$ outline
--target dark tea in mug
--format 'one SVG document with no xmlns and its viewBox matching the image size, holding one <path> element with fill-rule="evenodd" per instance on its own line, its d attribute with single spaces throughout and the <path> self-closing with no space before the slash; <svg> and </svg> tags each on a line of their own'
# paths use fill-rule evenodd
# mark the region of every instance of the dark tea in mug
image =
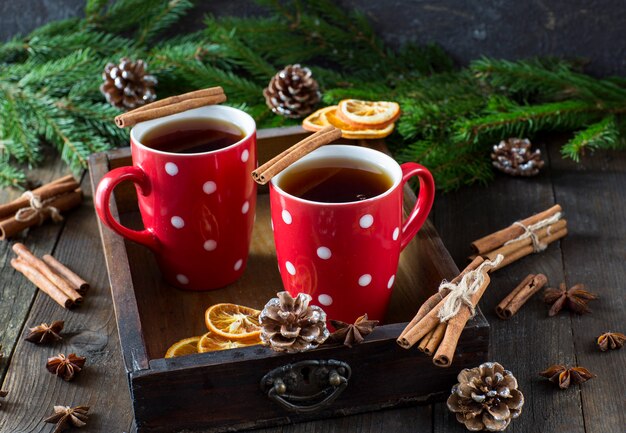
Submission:
<svg viewBox="0 0 626 433">
<path fill-rule="evenodd" d="M 278 185 L 283 191 L 294 196 L 310 201 L 330 203 L 340 203 L 360 201 L 375 197 L 384 193 L 393 186 L 393 180 L 381 167 L 366 161 L 338 157 L 318 160 L 285 171 Z"/>
<path fill-rule="evenodd" d="M 242 140 L 246 134 L 237 126 L 222 120 L 206 118 L 193 118 L 189 119 L 182 119 L 165 123 L 147 131 L 141 139 L 142 144 L 153 149 L 170 153 L 181 153 L 186 154 L 203 153 L 218 150 L 232 145 Z"/>
</svg>

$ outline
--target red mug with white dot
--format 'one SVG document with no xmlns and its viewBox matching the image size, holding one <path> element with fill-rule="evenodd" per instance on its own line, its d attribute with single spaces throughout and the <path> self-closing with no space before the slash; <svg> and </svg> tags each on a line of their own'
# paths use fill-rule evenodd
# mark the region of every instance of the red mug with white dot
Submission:
<svg viewBox="0 0 626 433">
<path fill-rule="evenodd" d="M 356 318 L 367 313 L 370 319 L 383 320 L 387 309 L 396 276 L 400 253 L 416 234 L 428 216 L 434 199 L 435 189 L 431 173 L 421 165 L 414 163 L 399 164 L 384 153 L 368 148 L 345 145 L 327 145 L 313 151 L 272 178 L 270 186 L 271 218 L 279 269 L 285 288 L 293 295 L 302 292 L 310 294 L 314 302 L 325 310 L 329 318 L 353 323 Z M 392 186 L 381 194 L 361 201 L 334 203 L 310 201 L 290 194 L 281 188 L 281 180 L 304 167 L 324 166 L 324 160 L 330 161 L 337 158 L 348 160 L 358 168 L 360 160 L 365 165 L 374 165 L 392 179 Z M 419 194 L 415 205 L 405 221 L 402 217 L 403 186 L 412 176 L 417 176 L 420 183 Z"/>
<path fill-rule="evenodd" d="M 225 106 L 211 105 L 136 124 L 131 131 L 132 166 L 116 168 L 105 175 L 97 188 L 95 199 L 96 211 L 103 223 L 121 236 L 148 247 L 154 252 L 163 277 L 171 285 L 186 290 L 207 290 L 223 287 L 235 281 L 243 274 L 247 260 L 254 219 L 256 200 L 256 184 L 249 174 L 257 166 L 256 139 L 256 126 L 254 120 L 243 111 Z M 205 153 L 172 153 L 153 149 L 142 144 L 142 138 L 151 130 L 168 122 L 179 121 L 186 118 L 191 119 L 205 118 L 221 120 L 235 125 L 245 134 L 241 140 L 227 147 Z M 112 215 L 109 208 L 110 196 L 116 186 L 125 180 L 135 183 L 140 211 L 144 226 L 144 230 L 133 230 L 122 225 Z"/>
</svg>

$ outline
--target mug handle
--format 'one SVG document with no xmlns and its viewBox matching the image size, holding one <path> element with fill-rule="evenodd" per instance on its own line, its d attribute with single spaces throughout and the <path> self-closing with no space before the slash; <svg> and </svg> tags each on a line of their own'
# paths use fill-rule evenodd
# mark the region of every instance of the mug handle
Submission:
<svg viewBox="0 0 626 433">
<path fill-rule="evenodd" d="M 425 221 L 431 209 L 434 200 L 435 190 L 435 186 L 433 178 L 431 174 L 426 168 L 419 164 L 411 162 L 407 162 L 400 166 L 403 174 L 402 181 L 402 188 L 411 177 L 418 176 L 420 183 L 419 194 L 417 198 L 416 203 L 409 215 L 402 225 L 401 242 L 400 247 L 402 251 L 405 248 L 417 233 Z"/>
<path fill-rule="evenodd" d="M 137 185 L 140 193 L 145 196 L 150 192 L 150 183 L 148 178 L 144 172 L 140 168 L 133 166 L 126 166 L 114 169 L 107 173 L 102 179 L 98 185 L 95 197 L 95 205 L 96 211 L 102 222 L 112 230 L 123 237 L 154 250 L 158 249 L 159 243 L 152 228 L 148 227 L 140 231 L 127 228 L 118 222 L 111 213 L 109 204 L 112 192 L 118 184 L 124 181 L 131 181 Z"/>
</svg>

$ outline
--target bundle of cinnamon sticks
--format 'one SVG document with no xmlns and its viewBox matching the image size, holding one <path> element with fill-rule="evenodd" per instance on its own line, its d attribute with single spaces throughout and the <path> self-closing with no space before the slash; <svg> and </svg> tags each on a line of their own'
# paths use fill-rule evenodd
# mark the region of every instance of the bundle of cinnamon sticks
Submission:
<svg viewBox="0 0 626 433">
<path fill-rule="evenodd" d="M 450 367 L 461 334 L 467 322 L 472 316 L 472 309 L 466 305 L 462 305 L 458 313 L 447 321 L 441 321 L 439 315 L 450 293 L 449 289 L 443 288 L 424 302 L 415 316 L 398 337 L 397 343 L 407 350 L 419 342 L 418 349 L 433 357 L 434 364 L 441 367 Z M 482 282 L 480 286 L 471 296 L 470 300 L 473 307 L 477 305 L 489 284 L 490 279 L 487 273 L 492 266 L 485 262 L 484 270 L 480 271 L 482 275 Z M 459 284 L 468 273 L 478 271 L 485 261 L 482 257 L 476 257 L 461 273 L 451 281 L 452 285 Z"/>
<path fill-rule="evenodd" d="M 82 303 L 83 297 L 89 288 L 89 284 L 68 268 L 53 257 L 49 255 L 44 255 L 43 260 L 37 257 L 24 245 L 20 243 L 13 244 L 13 251 L 17 254 L 17 258 L 11 259 L 11 266 L 21 273 L 41 290 L 52 298 L 57 303 L 65 308 L 70 308 Z"/>
<path fill-rule="evenodd" d="M 7 204 L 0 205 L 0 240 L 6 239 L 29 227 L 36 225 L 53 216 L 53 212 L 61 212 L 66 211 L 80 204 L 82 200 L 82 191 L 77 182 L 71 174 L 55 180 L 32 191 Z M 33 199 L 37 200 L 40 205 L 33 207 Z"/>
<path fill-rule="evenodd" d="M 117 116 L 115 120 L 116 125 L 121 128 L 133 126 L 138 123 L 163 117 L 182 112 L 191 109 L 198 108 L 204 106 L 217 104 L 225 102 L 227 98 L 222 87 L 216 86 L 166 98 L 143 106 Z"/>
<path fill-rule="evenodd" d="M 494 270 L 500 269 L 532 253 L 541 251 L 550 244 L 567 235 L 567 221 L 562 218 L 562 207 L 557 204 L 551 208 L 515 223 L 506 228 L 474 241 L 471 245 L 476 254 L 470 258 L 478 256 L 492 261 L 498 254 L 504 255 L 504 260 Z"/>
</svg>

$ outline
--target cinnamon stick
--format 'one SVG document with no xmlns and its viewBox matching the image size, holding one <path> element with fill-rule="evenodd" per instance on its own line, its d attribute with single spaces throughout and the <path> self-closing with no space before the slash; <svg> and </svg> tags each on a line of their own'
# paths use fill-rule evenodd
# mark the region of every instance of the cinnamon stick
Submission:
<svg viewBox="0 0 626 433">
<path fill-rule="evenodd" d="M 398 337 L 398 341 L 404 337 L 408 331 L 412 328 L 446 296 L 450 290 L 444 289 L 443 291 L 433 294 L 422 304 L 413 318 L 407 325 Z M 473 260 L 462 272 L 451 281 L 451 283 L 457 284 L 463 277 L 466 273 L 476 269 L 484 260 L 480 255 Z"/>
<path fill-rule="evenodd" d="M 341 138 L 341 130 L 333 126 L 327 126 L 307 137 L 281 153 L 253 171 L 252 176 L 257 183 L 263 185 L 270 181 L 272 177 L 279 173 L 287 167 L 306 155 L 324 144 L 328 144 L 340 138 Z"/>
<path fill-rule="evenodd" d="M 420 352 L 424 352 L 426 347 L 428 343 L 432 337 L 434 332 L 437 328 L 435 328 L 427 333 L 420 341 L 417 347 Z"/>
<path fill-rule="evenodd" d="M 475 241 L 471 244 L 476 253 L 481 254 L 488 252 L 500 247 L 507 241 L 515 239 L 524 233 L 524 229 L 517 225 L 512 225 L 506 228 L 479 239 Z M 520 221 L 523 225 L 528 226 L 543 220 L 549 218 L 562 210 L 561 206 L 557 204 L 551 208 Z"/>
<path fill-rule="evenodd" d="M 502 319 L 509 319 L 536 293 L 547 283 L 547 277 L 542 274 L 529 274 L 519 285 L 496 306 L 496 314 Z"/>
<path fill-rule="evenodd" d="M 72 175 L 68 175 L 41 186 L 33 190 L 32 193 L 37 196 L 43 201 L 51 198 L 57 195 L 63 194 L 73 190 L 79 187 L 78 182 L 74 179 Z M 21 196 L 13 201 L 12 202 L 0 205 L 0 221 L 15 214 L 16 212 L 25 207 L 29 207 L 29 198 Z"/>
<path fill-rule="evenodd" d="M 13 258 L 11 261 L 11 266 L 22 274 L 37 287 L 49 296 L 60 305 L 65 308 L 70 308 L 74 305 L 71 299 L 37 270 L 20 259 Z"/>
<path fill-rule="evenodd" d="M 216 91 L 206 92 L 205 95 L 197 97 L 198 93 L 192 92 L 174 97 L 169 101 L 176 101 L 170 103 L 166 100 L 158 101 L 120 115 L 115 117 L 115 122 L 117 126 L 121 128 L 133 126 L 138 123 L 163 117 L 182 112 L 191 109 L 209 105 L 213 105 L 225 102 L 227 98 L 223 91 Z"/>
<path fill-rule="evenodd" d="M 446 367 L 450 366 L 461 334 L 467 322 L 471 318 L 472 314 L 470 309 L 467 305 L 463 305 L 457 314 L 448 321 L 444 336 L 433 358 L 433 363 L 437 366 L 442 367 Z M 470 297 L 471 303 L 475 308 L 484 293 L 490 282 L 489 274 L 485 273 L 485 280 L 478 290 Z"/>
<path fill-rule="evenodd" d="M 193 99 L 204 98 L 211 96 L 221 95 L 225 93 L 221 86 L 215 86 L 186 93 L 169 97 L 155 101 L 132 110 L 135 113 L 149 110 L 154 108 L 158 108 L 182 102 Z"/>
<path fill-rule="evenodd" d="M 447 322 L 440 322 L 439 325 L 422 339 L 418 348 L 428 356 L 432 356 L 435 352 L 440 344 L 444 336 L 447 326 Z"/>
<path fill-rule="evenodd" d="M 397 343 L 402 347 L 406 349 L 410 348 L 423 338 L 427 334 L 437 326 L 440 322 L 438 314 L 445 302 L 445 297 L 436 304 L 436 306 L 429 311 L 411 328 L 401 337 L 397 338 Z"/>
<path fill-rule="evenodd" d="M 502 254 L 505 258 L 520 249 L 528 246 L 532 246 L 532 239 L 528 237 L 519 241 L 513 242 L 507 245 L 505 245 L 493 251 L 483 254 L 483 257 L 493 261 L 498 254 Z M 535 232 L 540 242 L 547 244 L 550 242 L 545 242 L 545 239 L 549 236 L 567 227 L 567 219 L 560 219 L 560 220 Z"/>
<path fill-rule="evenodd" d="M 503 261 L 497 266 L 493 268 L 490 272 L 493 272 L 506 266 L 534 252 L 532 245 L 528 245 L 515 251 L 509 255 L 505 256 Z M 542 239 L 545 244 L 550 244 L 566 236 L 568 232 L 567 228 L 564 228 Z"/>
<path fill-rule="evenodd" d="M 66 280 L 72 287 L 75 290 L 81 295 L 85 295 L 88 290 L 89 290 L 90 286 L 87 282 L 67 267 L 54 258 L 53 256 L 46 254 L 42 258 L 45 263 L 55 272 Z"/>
<path fill-rule="evenodd" d="M 39 224 L 41 220 L 37 217 L 27 221 L 19 221 L 15 219 L 15 215 L 14 215 L 0 221 L 0 241 L 11 237 L 23 230 L 29 227 Z M 61 212 L 66 211 L 79 205 L 82 200 L 82 190 L 79 188 L 71 192 L 54 197 L 47 205 L 57 208 Z M 50 216 L 49 212 L 43 213 L 44 220 L 49 218 Z"/>
<path fill-rule="evenodd" d="M 12 248 L 14 252 L 18 255 L 19 259 L 37 271 L 57 287 L 71 300 L 73 304 L 80 305 L 83 299 L 81 295 L 65 280 L 59 275 L 54 272 L 47 264 L 37 257 L 22 243 L 15 243 Z"/>
</svg>

